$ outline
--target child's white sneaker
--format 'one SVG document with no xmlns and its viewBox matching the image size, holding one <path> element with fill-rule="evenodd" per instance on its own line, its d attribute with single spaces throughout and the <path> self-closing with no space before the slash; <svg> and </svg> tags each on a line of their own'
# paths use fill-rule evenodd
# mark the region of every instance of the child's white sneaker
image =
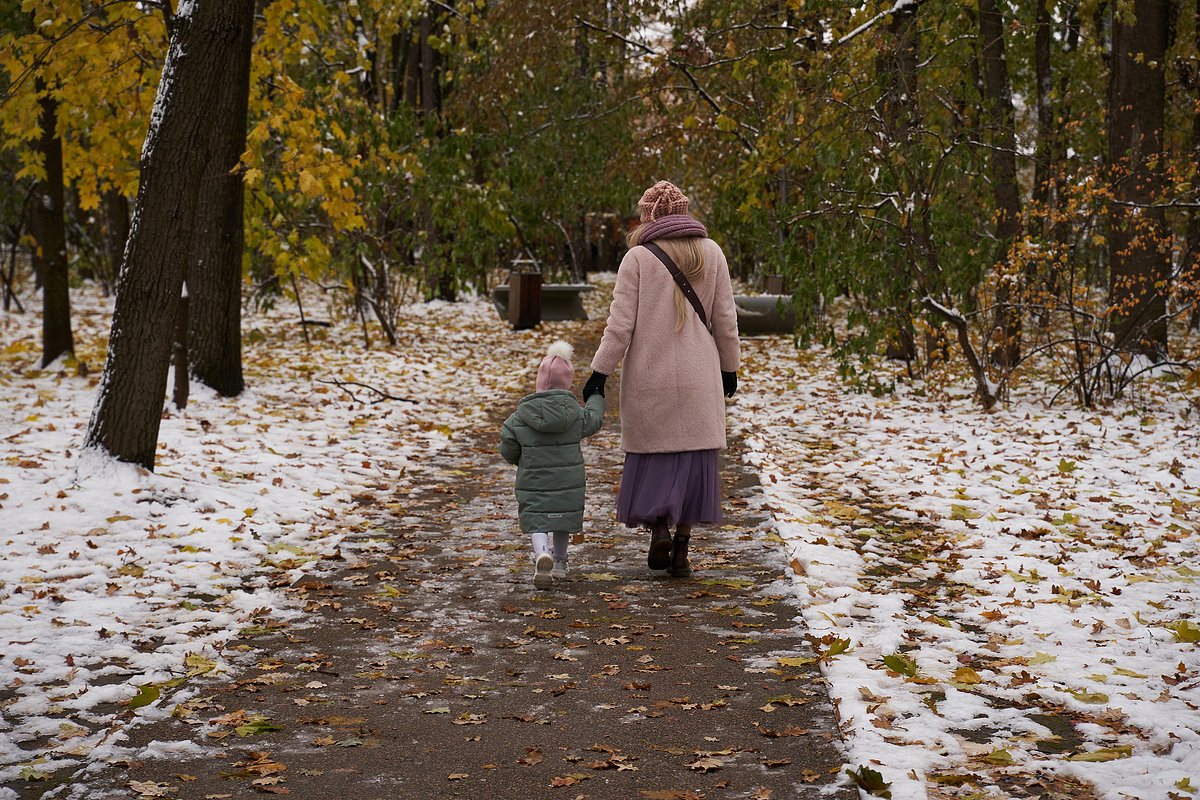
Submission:
<svg viewBox="0 0 1200 800">
<path fill-rule="evenodd" d="M 554 560 L 553 563 L 552 577 L 556 579 L 565 579 L 568 574 L 568 560 Z"/>
<path fill-rule="evenodd" d="M 553 576 L 552 571 L 554 567 L 554 561 L 552 556 L 548 553 L 540 553 L 535 560 L 535 570 L 533 581 L 535 587 L 541 589 L 547 589 L 552 587 L 553 583 Z"/>
</svg>

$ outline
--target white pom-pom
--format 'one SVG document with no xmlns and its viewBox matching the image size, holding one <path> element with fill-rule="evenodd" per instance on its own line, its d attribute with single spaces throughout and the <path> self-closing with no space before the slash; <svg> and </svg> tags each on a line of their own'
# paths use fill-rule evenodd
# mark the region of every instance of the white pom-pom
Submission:
<svg viewBox="0 0 1200 800">
<path fill-rule="evenodd" d="M 551 344 L 547 351 L 547 355 L 560 357 L 570 363 L 573 355 L 573 346 L 569 343 L 563 340 L 559 340 Z"/>
</svg>

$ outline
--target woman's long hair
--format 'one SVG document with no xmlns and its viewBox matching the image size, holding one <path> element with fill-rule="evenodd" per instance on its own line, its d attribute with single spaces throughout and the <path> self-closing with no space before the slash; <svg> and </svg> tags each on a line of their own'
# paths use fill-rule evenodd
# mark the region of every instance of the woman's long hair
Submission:
<svg viewBox="0 0 1200 800">
<path fill-rule="evenodd" d="M 684 275 L 693 286 L 703 277 L 705 270 L 705 263 L 700 243 L 703 237 L 694 236 L 682 238 L 657 240 L 658 245 L 669 255 Z M 675 298 L 676 320 L 675 331 L 681 331 L 685 322 L 691 305 L 676 285 Z M 640 244 L 640 235 L 645 224 L 643 223 L 631 231 L 627 237 L 627 245 L 631 248 Z"/>
</svg>

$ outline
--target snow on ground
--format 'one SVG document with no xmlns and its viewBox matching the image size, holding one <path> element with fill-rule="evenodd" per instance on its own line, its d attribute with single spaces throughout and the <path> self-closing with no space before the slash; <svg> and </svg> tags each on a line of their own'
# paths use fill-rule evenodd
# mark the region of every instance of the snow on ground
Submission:
<svg viewBox="0 0 1200 800">
<path fill-rule="evenodd" d="M 797 590 L 808 604 L 803 615 L 817 643 L 847 741 L 847 767 L 880 771 L 894 798 L 1035 796 L 1125 798 L 1192 797 L 1200 790 L 1200 600 L 1197 522 L 1200 516 L 1200 446 L 1193 417 L 1200 409 L 1171 383 L 1155 382 L 1138 396 L 1140 406 L 1120 405 L 1103 413 L 1048 407 L 1039 398 L 1019 397 L 997 414 L 981 414 L 969 396 L 919 396 L 919 389 L 901 384 L 896 395 L 876 398 L 837 383 L 832 359 L 818 351 L 795 350 L 788 339 L 745 340 L 741 388 L 732 418 L 748 438 L 748 459 L 759 471 L 774 529 L 789 552 Z"/>
<path fill-rule="evenodd" d="M 277 589 L 336 555 L 345 534 L 377 526 L 357 500 L 403 507 L 406 478 L 442 451 L 452 458 L 456 437 L 518 391 L 532 390 L 538 359 L 528 359 L 557 336 L 572 337 L 578 323 L 562 323 L 515 335 L 482 298 L 459 304 L 430 303 L 408 306 L 401 315 L 399 348 L 364 350 L 361 331 L 352 322 L 310 327 L 311 349 L 306 348 L 293 304 L 245 318 L 246 392 L 229 400 L 195 384 L 186 411 L 165 407 L 155 473 L 79 453 L 104 356 L 112 304 L 87 285 L 72 295 L 77 354 L 90 368 L 82 377 L 73 362 L 39 370 L 40 317 L 34 312 L 0 314 L 0 443 L 0 784 L 21 774 L 35 777 L 117 754 L 125 725 L 164 712 L 187 694 L 187 677 L 215 670 L 237 671 L 236 654 L 225 648 L 241 630 L 298 614 Z M 385 400 L 360 386 L 347 386 L 359 400 L 326 380 L 364 382 L 405 400 Z M 315 295 L 304 304 L 309 318 L 328 314 Z"/>
</svg>

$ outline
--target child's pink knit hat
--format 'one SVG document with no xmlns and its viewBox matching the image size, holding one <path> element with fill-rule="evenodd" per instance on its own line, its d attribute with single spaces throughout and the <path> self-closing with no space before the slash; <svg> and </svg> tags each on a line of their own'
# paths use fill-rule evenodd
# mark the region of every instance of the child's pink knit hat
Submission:
<svg viewBox="0 0 1200 800">
<path fill-rule="evenodd" d="M 536 384 L 536 391 L 541 392 L 553 389 L 561 389 L 570 390 L 573 384 L 574 372 L 571 362 L 573 348 L 569 343 L 560 340 L 553 343 L 548 349 L 547 354 L 540 364 L 538 370 Z"/>
<path fill-rule="evenodd" d="M 640 221 L 644 223 L 669 215 L 679 215 L 688 214 L 689 200 L 678 187 L 666 180 L 661 180 L 645 191 L 638 203 Z"/>
</svg>

